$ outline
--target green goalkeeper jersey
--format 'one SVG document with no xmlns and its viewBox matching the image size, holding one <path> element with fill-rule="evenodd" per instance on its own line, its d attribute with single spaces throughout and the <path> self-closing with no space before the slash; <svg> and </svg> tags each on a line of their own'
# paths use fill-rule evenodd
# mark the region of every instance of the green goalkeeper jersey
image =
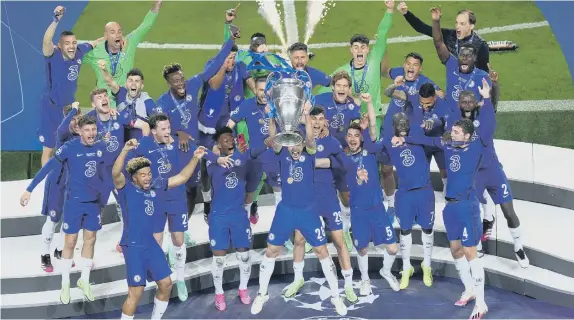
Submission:
<svg viewBox="0 0 574 320">
<path fill-rule="evenodd" d="M 97 78 L 96 88 L 108 88 L 108 93 L 112 100 L 112 105 L 115 106 L 115 100 L 103 77 L 102 71 L 98 65 L 98 61 L 102 60 L 106 61 L 108 72 L 113 75 L 115 82 L 120 86 L 125 85 L 127 72 L 134 67 L 134 62 L 136 49 L 153 25 L 157 17 L 156 13 L 149 11 L 142 22 L 137 28 L 127 35 L 125 44 L 118 56 L 113 56 L 108 53 L 106 41 L 100 42 L 94 49 L 84 56 L 83 63 L 91 66 L 95 73 Z M 111 69 L 115 64 L 115 70 Z"/>
<path fill-rule="evenodd" d="M 353 81 L 352 88 L 354 94 L 358 96 L 361 93 L 368 93 L 371 95 L 377 117 L 381 117 L 382 111 L 380 107 L 381 103 L 381 80 L 380 65 L 386 50 L 388 33 L 392 25 L 392 13 L 386 12 L 378 27 L 377 35 L 377 39 L 367 58 L 367 62 L 364 68 L 358 69 L 354 69 L 350 62 L 336 69 L 334 73 L 341 71 L 346 71 L 351 77 Z M 361 112 L 367 113 L 367 104 L 363 102 L 361 105 Z M 324 87 L 318 93 L 330 92 L 332 88 Z"/>
</svg>

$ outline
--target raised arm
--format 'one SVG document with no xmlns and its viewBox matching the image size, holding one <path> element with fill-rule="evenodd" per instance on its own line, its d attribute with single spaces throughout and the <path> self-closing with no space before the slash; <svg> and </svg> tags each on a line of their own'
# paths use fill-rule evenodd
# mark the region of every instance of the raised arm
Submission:
<svg viewBox="0 0 574 320">
<path fill-rule="evenodd" d="M 79 104 L 78 102 L 74 102 L 73 104 L 72 102 L 72 108 L 60 124 L 57 129 L 56 134 L 57 141 L 65 141 L 68 136 L 70 133 L 70 125 L 73 118 L 78 112 L 79 110 Z"/>
<path fill-rule="evenodd" d="M 176 187 L 185 183 L 190 179 L 194 172 L 200 159 L 203 157 L 206 152 L 206 148 L 199 146 L 195 151 L 193 157 L 187 165 L 183 168 L 181 172 L 176 175 L 169 178 L 168 183 L 168 188 L 172 188 Z"/>
<path fill-rule="evenodd" d="M 397 99 L 404 101 L 407 101 L 408 97 L 406 93 L 406 92 L 396 89 L 403 85 L 404 85 L 405 81 L 403 76 L 398 76 L 394 79 L 394 83 L 389 86 L 385 89 L 384 93 L 387 97 Z"/>
<path fill-rule="evenodd" d="M 394 8 L 394 0 L 385 0 L 386 11 L 383 18 L 378 27 L 377 32 L 377 38 L 374 46 L 372 50 L 371 54 L 375 56 L 376 58 L 377 65 L 381 63 L 383 59 L 386 50 L 387 44 L 388 33 L 392 25 L 392 21 Z"/>
<path fill-rule="evenodd" d="M 431 9 L 431 13 L 433 21 L 432 32 L 432 36 L 435 48 L 437 51 L 438 56 L 440 60 L 443 64 L 449 59 L 450 53 L 444 42 L 444 41 L 440 26 L 440 20 L 442 12 L 440 8 L 435 7 Z"/>
<path fill-rule="evenodd" d="M 412 12 L 408 10 L 408 7 L 404 1 L 401 1 L 397 7 L 397 10 L 402 14 L 409 25 L 417 32 L 427 36 L 432 37 L 432 27 L 424 22 L 413 14 Z M 456 32 L 455 30 L 451 29 L 444 29 L 444 28 L 440 30 L 444 37 L 452 34 Z"/>
<path fill-rule="evenodd" d="M 316 150 L 316 144 L 313 132 L 313 128 L 311 122 L 309 118 L 309 113 L 311 108 L 311 104 L 309 100 L 305 104 L 303 112 L 303 116 L 305 117 L 305 147 L 308 153 L 310 154 L 314 154 Z"/>
<path fill-rule="evenodd" d="M 481 124 L 480 137 L 483 142 L 483 144 L 487 145 L 493 143 L 494 135 L 496 128 L 496 119 L 493 104 L 491 100 L 491 89 L 486 79 L 483 79 L 482 86 L 479 87 L 479 91 L 484 100 L 484 104 L 480 108 L 480 118 Z"/>
<path fill-rule="evenodd" d="M 201 77 L 204 82 L 209 82 L 211 87 L 212 79 L 217 75 L 219 75 L 221 79 L 218 80 L 223 81 L 223 75 L 225 74 L 225 70 L 222 68 L 227 58 L 231 52 L 232 47 L 235 43 L 235 40 L 232 36 L 231 38 L 226 40 L 226 41 L 221 49 L 213 59 L 206 64 L 204 69 L 201 74 Z M 220 82 L 217 88 L 222 84 Z"/>
<path fill-rule="evenodd" d="M 369 137 L 371 138 L 371 142 L 377 139 L 378 132 L 377 131 L 377 122 L 376 115 L 374 107 L 372 100 L 372 97 L 367 93 L 363 93 L 361 94 L 361 98 L 367 105 L 367 116 L 369 121 L 368 128 Z"/>
<path fill-rule="evenodd" d="M 282 151 L 282 146 L 273 142 L 277 134 L 276 124 L 275 119 L 275 115 L 269 115 L 269 129 L 268 127 L 269 132 L 269 136 L 268 138 L 272 146 L 274 152 L 277 154 Z"/>
<path fill-rule="evenodd" d="M 135 49 L 149 31 L 153 25 L 156 19 L 162 4 L 162 0 L 156 0 L 150 11 L 145 15 L 144 19 L 140 25 L 127 36 L 128 45 L 135 50 Z"/>
<path fill-rule="evenodd" d="M 106 61 L 102 60 L 98 60 L 97 64 L 98 64 L 99 68 L 101 69 L 103 78 L 106 84 L 110 89 L 112 93 L 112 94 L 116 95 L 119 91 L 120 87 L 114 79 L 112 75 L 108 72 L 107 68 L 107 64 Z"/>
<path fill-rule="evenodd" d="M 494 111 L 496 114 L 497 108 L 497 103 L 498 105 L 500 91 L 499 90 L 499 85 L 498 81 L 499 77 L 498 72 L 494 71 L 490 66 L 490 63 L 487 63 L 487 65 L 489 76 L 490 81 L 491 79 L 492 86 L 490 90 L 490 96 L 491 98 Z"/>
<path fill-rule="evenodd" d="M 58 6 L 54 9 L 53 16 L 53 20 L 46 30 L 43 39 L 42 52 L 45 57 L 51 57 L 54 52 L 54 48 L 53 38 L 57 27 L 60 21 L 64 14 L 65 10 L 64 6 Z"/>
<path fill-rule="evenodd" d="M 390 79 L 391 78 L 390 71 L 390 65 L 388 57 L 388 52 L 385 51 L 385 53 L 381 62 L 380 66 L 381 70 L 380 68 L 381 77 L 388 78 Z"/>
<path fill-rule="evenodd" d="M 112 168 L 112 175 L 114 186 L 117 190 L 121 189 L 125 186 L 126 182 L 125 175 L 124 177 L 123 171 L 125 164 L 125 162 L 129 152 L 134 149 L 139 145 L 138 141 L 136 139 L 132 139 L 127 141 L 124 146 L 122 150 L 118 156 Z"/>
</svg>

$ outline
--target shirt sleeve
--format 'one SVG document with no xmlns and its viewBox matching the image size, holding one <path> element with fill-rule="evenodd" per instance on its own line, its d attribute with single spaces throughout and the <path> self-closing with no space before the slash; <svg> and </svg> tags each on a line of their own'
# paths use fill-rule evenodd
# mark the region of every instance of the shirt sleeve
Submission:
<svg viewBox="0 0 574 320">
<path fill-rule="evenodd" d="M 394 80 L 396 77 L 402 75 L 404 71 L 403 68 L 399 67 L 394 67 L 396 68 L 392 68 L 389 70 L 389 74 L 390 78 Z"/>
<path fill-rule="evenodd" d="M 388 33 L 392 25 L 393 14 L 385 11 L 385 14 L 383 18 L 378 27 L 377 34 L 377 39 L 371 53 L 376 59 L 376 64 L 379 65 L 382 60 L 386 50 Z"/>
<path fill-rule="evenodd" d="M 31 193 L 40 182 L 47 176 L 49 172 L 53 170 L 57 170 L 59 168 L 63 165 L 59 160 L 54 157 L 53 157 L 38 171 L 26 189 L 26 191 L 30 192 Z"/>
<path fill-rule="evenodd" d="M 134 30 L 127 36 L 128 45 L 129 47 L 135 49 L 139 43 L 143 40 L 144 37 L 149 31 L 153 25 L 158 15 L 150 10 L 146 15 L 142 23 Z"/>
</svg>

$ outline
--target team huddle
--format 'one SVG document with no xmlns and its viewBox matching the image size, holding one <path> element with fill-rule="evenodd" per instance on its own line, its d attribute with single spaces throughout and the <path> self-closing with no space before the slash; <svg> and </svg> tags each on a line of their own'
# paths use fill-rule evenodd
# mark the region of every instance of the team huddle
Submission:
<svg viewBox="0 0 574 320">
<path fill-rule="evenodd" d="M 332 294 L 331 301 L 339 315 L 347 315 L 347 305 L 360 301 L 352 285 L 353 271 L 349 253 L 355 248 L 361 278 L 358 295 L 372 295 L 369 274 L 369 244 L 383 248 L 383 266 L 379 273 L 395 292 L 406 288 L 415 270 L 410 261 L 413 225 L 421 226 L 424 257 L 421 266 L 425 286 L 433 286 L 431 262 L 434 242 L 435 193 L 431 184 L 430 163 L 434 157 L 441 174 L 445 203 L 443 218 L 455 265 L 465 288 L 455 305 L 462 306 L 476 300 L 470 319 L 481 319 L 488 311 L 484 296 L 484 273 L 481 242 L 487 240 L 495 220 L 487 205 L 489 199 L 501 207 L 514 241 L 514 249 L 518 263 L 525 269 L 529 264 L 521 243 L 520 224 L 513 207 L 510 186 L 494 149 L 495 115 L 498 98 L 498 74 L 483 64 L 483 41 L 473 30 L 477 19 L 469 9 L 458 13 L 455 30 L 440 29 L 441 9 L 431 8 L 433 42 L 439 59 L 446 67 L 446 87 L 442 89 L 422 73 L 423 56 L 409 52 L 402 66 L 391 68 L 387 56 L 387 35 L 392 25 L 395 2 L 385 1 L 386 10 L 378 28 L 374 47 L 365 35 L 354 35 L 349 42 L 352 58 L 330 75 L 308 66 L 310 52 L 304 43 L 291 44 L 287 52 L 292 69 L 306 72 L 316 93 L 314 103 L 305 102 L 298 130 L 304 142 L 286 148 L 274 142 L 281 129 L 266 96 L 268 70 L 250 70 L 247 66 L 255 59 L 264 59 L 271 65 L 281 65 L 276 55 L 268 55 L 265 34 L 254 33 L 247 51 L 239 50 L 235 42 L 241 31 L 231 23 L 237 18 L 238 6 L 225 12 L 224 45 L 199 73 L 187 78 L 177 62 L 164 67 L 162 74 L 169 89 L 155 101 L 144 90 L 144 74 L 132 65 L 136 48 L 155 21 L 163 1 L 158 0 L 138 28 L 126 36 L 117 22 L 106 23 L 104 37 L 89 43 L 78 43 L 72 31 L 61 32 L 57 47 L 52 44 L 55 31 L 66 10 L 58 6 L 44 37 L 43 52 L 46 58 L 47 83 L 41 104 L 42 124 L 37 135 L 44 148 L 43 165 L 21 197 L 21 205 L 26 206 L 35 187 L 46 178 L 42 214 L 48 217 L 42 229 L 43 240 L 41 262 L 44 271 L 53 272 L 50 247 L 57 223 L 62 220 L 61 241 L 53 256 L 61 261 L 62 278 L 61 303 L 70 304 L 70 269 L 78 262 L 82 274 L 77 284 L 88 301 L 95 301 L 89 280 L 97 231 L 102 228 L 101 213 L 112 194 L 123 224 L 123 233 L 117 248 L 125 258 L 129 294 L 122 308 L 122 319 L 132 319 L 147 281 L 157 282 L 152 319 L 162 318 L 172 290 L 171 267 L 175 268 L 177 293 L 181 302 L 188 299 L 185 270 L 187 247 L 193 245 L 188 224 L 199 188 L 202 194 L 204 218 L 209 228 L 216 309 L 227 309 L 222 280 L 228 250 L 233 246 L 240 268 L 239 299 L 257 315 L 269 299 L 267 291 L 277 258 L 284 248 L 293 253 L 294 280 L 283 294 L 293 298 L 305 284 L 303 273 L 305 252 L 315 251 Z M 258 293 L 252 301 L 246 287 L 251 273 L 251 224 L 258 223 L 258 196 L 265 182 L 273 189 L 276 208 L 260 268 Z M 91 111 L 84 114 L 75 100 L 78 73 L 82 63 L 90 65 L 98 77 L 97 88 L 90 93 Z M 344 297 L 340 296 L 336 269 L 327 247 L 327 231 L 335 246 L 344 280 Z M 400 281 L 390 272 L 400 251 L 403 265 Z M 166 225 L 171 238 L 167 260 L 162 245 Z M 80 229 L 83 239 L 82 257 L 73 259 Z M 403 1 L 395 8 L 408 19 L 413 16 Z M 386 114 L 381 111 L 381 93 L 391 98 Z M 393 79 L 393 84 L 381 91 L 381 77 Z M 398 240 L 393 225 L 396 218 L 401 233 Z M 394 170 L 400 183 L 397 189 Z"/>
</svg>

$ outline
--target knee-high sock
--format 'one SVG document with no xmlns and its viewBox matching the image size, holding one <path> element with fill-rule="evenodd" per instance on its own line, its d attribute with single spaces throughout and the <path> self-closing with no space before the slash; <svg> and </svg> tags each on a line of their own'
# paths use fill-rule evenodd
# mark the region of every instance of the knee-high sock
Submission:
<svg viewBox="0 0 574 320">
<path fill-rule="evenodd" d="M 70 283 L 70 272 L 72 267 L 73 261 L 72 259 L 68 259 L 62 258 L 62 274 L 61 272 L 62 278 L 62 286 L 71 284 Z"/>
<path fill-rule="evenodd" d="M 52 242 L 53 239 L 56 226 L 56 223 L 53 222 L 49 216 L 45 217 L 47 218 L 42 228 L 42 240 L 43 238 L 42 249 L 41 254 L 43 255 L 50 254 L 50 246 Z"/>
<path fill-rule="evenodd" d="M 321 267 L 327 281 L 329 285 L 331 292 L 333 298 L 338 297 L 338 283 L 335 266 L 334 265 L 332 260 L 330 256 L 328 256 L 325 258 L 320 260 Z"/>
<path fill-rule="evenodd" d="M 152 320 L 161 319 L 166 310 L 168 305 L 168 301 L 162 301 L 155 297 L 154 300 L 154 306 L 151 317 Z"/>
<path fill-rule="evenodd" d="M 412 268 L 410 260 L 410 256 L 412 245 L 412 234 L 404 235 L 400 234 L 400 248 L 402 257 L 403 265 L 403 271 L 406 271 Z"/>
<path fill-rule="evenodd" d="M 368 272 L 368 253 L 363 256 L 362 257 L 359 253 L 357 256 L 358 263 L 360 272 L 361 274 L 361 278 L 363 281 L 366 280 L 370 280 Z"/>
<path fill-rule="evenodd" d="M 458 259 L 455 259 L 455 266 L 459 274 L 459 276 L 465 288 L 465 292 L 469 293 L 473 292 L 474 288 L 473 279 L 472 277 L 469 263 L 465 256 L 462 257 Z"/>
<path fill-rule="evenodd" d="M 81 278 L 85 283 L 89 283 L 89 279 L 92 267 L 93 261 L 93 259 L 87 258 L 82 257 L 80 260 L 81 268 Z"/>
<path fill-rule="evenodd" d="M 178 247 L 174 245 L 175 255 L 175 259 L 176 275 L 177 281 L 185 281 L 185 267 L 187 251 L 185 245 L 183 245 Z"/>
<path fill-rule="evenodd" d="M 514 246 L 514 250 L 515 252 L 521 250 L 519 249 L 523 249 L 521 238 L 521 231 L 520 227 L 516 227 L 518 228 L 509 228 L 511 235 L 513 239 Z"/>
<path fill-rule="evenodd" d="M 270 258 L 265 255 L 264 256 L 260 266 L 259 285 L 260 286 L 259 290 L 259 294 L 263 295 L 267 295 L 268 287 L 270 280 L 274 270 L 276 258 Z"/>
<path fill-rule="evenodd" d="M 341 210 L 342 212 L 341 217 L 343 224 L 343 231 L 345 232 L 349 232 L 351 226 L 350 211 L 350 207 L 346 207 L 342 205 L 341 206 Z"/>
<path fill-rule="evenodd" d="M 240 280 L 239 289 L 242 290 L 247 289 L 248 282 L 250 278 L 251 270 L 251 264 L 250 253 L 251 252 L 248 251 L 244 252 L 237 252 L 237 257 L 239 261 L 240 276 Z"/>
<path fill-rule="evenodd" d="M 476 297 L 476 304 L 485 304 L 484 285 L 484 279 L 485 275 L 483 266 L 479 258 L 475 258 L 469 262 L 470 267 L 472 276 L 474 283 L 473 291 Z"/>
<path fill-rule="evenodd" d="M 432 254 L 434 245 L 434 231 L 429 234 L 422 232 L 423 254 L 423 260 L 422 264 L 428 267 L 432 266 L 431 265 Z"/>
<path fill-rule="evenodd" d="M 303 279 L 303 272 L 305 264 L 305 262 L 303 259 L 302 261 L 293 263 L 294 275 L 294 281 L 298 281 L 301 279 Z"/>
<path fill-rule="evenodd" d="M 392 267 L 396 258 L 396 254 L 394 255 L 389 254 L 388 252 L 389 251 L 385 249 L 383 253 L 383 266 L 382 271 L 383 269 L 383 275 L 388 276 L 392 275 L 391 274 Z"/>
<path fill-rule="evenodd" d="M 225 256 L 216 256 L 212 257 L 212 274 L 214 283 L 215 293 L 218 294 L 222 294 L 225 292 L 224 291 L 222 287 L 222 278 L 224 269 L 225 261 Z"/>
</svg>

